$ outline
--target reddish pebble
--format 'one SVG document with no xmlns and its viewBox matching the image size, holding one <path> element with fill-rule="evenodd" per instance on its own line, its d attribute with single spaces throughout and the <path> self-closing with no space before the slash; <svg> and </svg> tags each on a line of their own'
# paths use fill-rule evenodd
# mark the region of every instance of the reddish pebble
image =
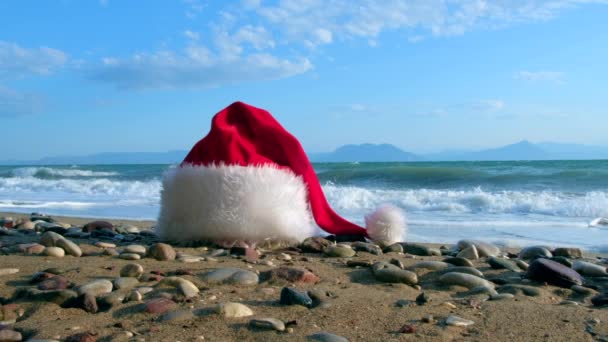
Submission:
<svg viewBox="0 0 608 342">
<path fill-rule="evenodd" d="M 301 283 L 311 283 L 313 284 L 318 282 L 321 280 L 318 276 L 311 272 L 307 270 L 302 268 L 292 267 L 281 267 L 262 273 L 262 278 L 265 280 L 276 278 L 282 279 L 290 282 Z"/>
<path fill-rule="evenodd" d="M 48 279 L 44 280 L 38 284 L 38 289 L 43 290 L 61 290 L 66 289 L 71 286 L 71 282 L 66 278 L 62 276 L 56 275 Z"/>
<path fill-rule="evenodd" d="M 177 304 L 171 300 L 166 298 L 158 298 L 148 301 L 145 305 L 145 312 L 150 313 L 157 314 L 161 314 L 176 308 Z"/>
<path fill-rule="evenodd" d="M 112 223 L 105 221 L 94 221 L 86 224 L 82 229 L 85 232 L 90 232 L 106 228 L 111 230 L 114 231 L 114 227 Z"/>
<path fill-rule="evenodd" d="M 84 332 L 86 333 L 81 333 L 73 335 L 70 336 L 66 338 L 65 342 L 95 342 L 97 341 L 95 336 L 98 335 L 88 332 Z"/>
<path fill-rule="evenodd" d="M 407 324 L 405 324 L 400 328 L 398 332 L 401 333 L 407 334 L 411 334 L 416 332 L 416 328 L 414 326 Z"/>
</svg>

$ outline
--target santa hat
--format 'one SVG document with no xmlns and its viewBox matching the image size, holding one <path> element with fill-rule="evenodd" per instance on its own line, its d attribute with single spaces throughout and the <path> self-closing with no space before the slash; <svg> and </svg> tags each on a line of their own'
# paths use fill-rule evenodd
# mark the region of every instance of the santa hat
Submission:
<svg viewBox="0 0 608 342">
<path fill-rule="evenodd" d="M 319 234 L 312 219 L 327 233 L 339 235 L 359 235 L 386 242 L 399 242 L 404 240 L 406 227 L 404 215 L 400 209 L 390 206 L 383 206 L 365 218 L 367 230 L 344 219 L 334 212 L 328 204 L 314 170 L 298 140 L 288 132 L 266 111 L 241 102 L 235 102 L 214 116 L 209 134 L 197 143 L 179 166 L 169 170 L 164 176 L 157 232 L 161 238 L 174 241 L 242 241 L 253 242 L 269 239 L 288 241 L 299 241 Z"/>
</svg>

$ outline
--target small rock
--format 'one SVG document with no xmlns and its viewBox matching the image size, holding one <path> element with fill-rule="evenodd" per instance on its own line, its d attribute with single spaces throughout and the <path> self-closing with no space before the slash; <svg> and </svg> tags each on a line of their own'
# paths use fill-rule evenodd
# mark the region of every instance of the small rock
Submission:
<svg viewBox="0 0 608 342">
<path fill-rule="evenodd" d="M 237 268 L 221 268 L 207 273 L 202 276 L 202 280 L 211 283 L 220 283 L 238 285 L 254 285 L 259 282 L 259 278 L 257 274 L 250 271 Z"/>
<path fill-rule="evenodd" d="M 352 257 L 357 253 L 350 246 L 346 245 L 338 244 L 340 245 L 333 245 L 326 248 L 324 252 L 327 256 L 332 257 L 338 257 L 347 258 Z"/>
<path fill-rule="evenodd" d="M 126 301 L 134 301 L 138 302 L 142 300 L 143 300 L 143 294 L 137 290 L 134 290 L 130 292 L 126 299 L 128 300 Z"/>
<path fill-rule="evenodd" d="M 120 259 L 126 260 L 130 260 L 132 261 L 141 259 L 141 255 L 136 253 L 121 253 L 119 256 Z"/>
<path fill-rule="evenodd" d="M 471 245 L 471 246 L 464 249 L 460 251 L 457 255 L 457 257 L 465 258 L 471 260 L 476 260 L 480 257 L 479 256 L 477 249 L 475 245 Z"/>
<path fill-rule="evenodd" d="M 144 272 L 144 267 L 140 265 L 135 263 L 131 263 L 126 265 L 120 270 L 120 276 L 123 277 L 128 277 L 139 278 Z"/>
<path fill-rule="evenodd" d="M 520 259 L 516 260 L 516 265 L 521 269 L 525 271 L 527 271 L 529 267 L 529 264 L 524 261 Z"/>
<path fill-rule="evenodd" d="M 483 277 L 483 273 L 475 268 L 474 267 L 460 266 L 456 266 L 454 267 L 448 268 L 441 271 L 441 272 L 446 273 L 452 272 L 453 273 L 461 273 L 470 274 L 479 277 Z"/>
<path fill-rule="evenodd" d="M 540 258 L 531 263 L 527 271 L 527 276 L 529 279 L 541 282 L 545 282 L 562 287 L 570 287 L 573 285 L 582 285 L 583 280 L 580 274 L 573 270 L 561 264 L 551 260 Z"/>
<path fill-rule="evenodd" d="M 455 326 L 464 327 L 474 324 L 474 322 L 455 315 L 449 315 L 446 320 L 446 324 L 451 326 Z"/>
<path fill-rule="evenodd" d="M 49 278 L 38 283 L 38 289 L 43 290 L 61 290 L 69 288 L 72 284 L 68 279 L 60 275 L 56 275 Z M 42 274 L 48 274 L 47 272 Z"/>
<path fill-rule="evenodd" d="M 227 303 L 220 304 L 214 309 L 217 313 L 222 315 L 227 318 L 236 318 L 252 316 L 254 312 L 250 308 L 240 303 L 229 302 Z"/>
<path fill-rule="evenodd" d="M 577 248 L 556 248 L 552 253 L 556 256 L 561 256 L 563 257 L 575 259 L 582 258 L 583 256 L 581 249 Z"/>
<path fill-rule="evenodd" d="M 533 286 L 517 284 L 507 284 L 499 287 L 497 290 L 500 293 L 509 293 L 514 295 L 522 293 L 527 296 L 532 296 L 534 297 L 541 296 L 542 290 Z"/>
<path fill-rule="evenodd" d="M 158 243 L 151 246 L 148 252 L 148 256 L 157 259 L 155 260 L 163 261 L 174 260 L 176 256 L 176 252 L 171 245 L 163 243 Z"/>
<path fill-rule="evenodd" d="M 383 253 L 403 253 L 404 251 L 403 246 L 399 243 L 395 243 L 388 246 L 383 249 Z"/>
<path fill-rule="evenodd" d="M 78 245 L 71 241 L 67 239 L 64 238 L 57 241 L 56 242 L 56 246 L 59 247 L 63 248 L 66 253 L 75 257 L 79 257 L 82 255 L 82 251 Z"/>
<path fill-rule="evenodd" d="M 394 283 L 404 283 L 408 285 L 414 285 L 418 283 L 417 275 L 413 272 L 405 270 L 403 270 L 396 266 L 385 262 L 376 262 L 372 267 L 372 271 L 376 279 L 383 282 Z"/>
<path fill-rule="evenodd" d="M 519 272 L 520 270 L 518 266 L 517 268 L 517 265 L 511 261 L 506 259 L 495 257 L 492 257 L 488 258 L 487 263 L 494 269 L 507 269 L 514 272 Z"/>
<path fill-rule="evenodd" d="M 132 277 L 118 277 L 120 278 L 116 278 L 113 282 L 114 288 L 118 290 L 121 289 L 130 289 L 138 285 L 140 281 L 136 278 Z"/>
<path fill-rule="evenodd" d="M 603 306 L 608 305 L 608 293 L 601 293 L 591 298 L 591 301 L 594 306 Z"/>
<path fill-rule="evenodd" d="M 18 273 L 19 271 L 19 269 L 15 268 L 4 268 L 0 269 L 0 276 L 3 276 Z"/>
<path fill-rule="evenodd" d="M 472 246 L 476 246 L 475 247 L 480 258 L 481 257 L 485 257 L 496 256 L 500 254 L 500 249 L 496 246 L 492 244 L 483 241 L 475 240 L 461 240 L 457 242 L 457 249 L 462 250 L 468 248 Z"/>
<path fill-rule="evenodd" d="M 90 232 L 88 233 L 95 231 L 95 230 L 108 229 L 113 231 L 114 227 L 112 223 L 105 221 L 94 221 L 88 223 L 83 226 L 82 230 L 85 232 Z"/>
<path fill-rule="evenodd" d="M 580 285 L 573 285 L 570 289 L 575 292 L 581 295 L 585 296 L 596 295 L 597 293 L 598 292 L 590 288 L 584 287 Z"/>
<path fill-rule="evenodd" d="M 531 246 L 525 248 L 521 250 L 518 256 L 519 258 L 524 260 L 528 260 L 532 259 L 536 257 L 543 257 L 550 258 L 553 256 L 549 249 L 547 247 L 543 246 Z"/>
<path fill-rule="evenodd" d="M 96 299 L 96 297 L 90 293 L 86 293 L 80 296 L 82 305 L 81 307 L 86 311 L 90 313 L 95 313 L 98 311 L 98 307 Z"/>
<path fill-rule="evenodd" d="M 301 305 L 307 307 L 312 307 L 313 302 L 306 292 L 300 292 L 292 288 L 286 287 L 282 289 L 280 297 L 280 304 L 287 305 Z"/>
<path fill-rule="evenodd" d="M 422 322 L 427 323 L 435 323 L 435 320 L 433 315 L 425 315 L 421 320 Z"/>
<path fill-rule="evenodd" d="M 17 245 L 18 251 L 23 253 L 26 254 L 37 255 L 43 253 L 45 246 L 42 245 L 37 243 L 30 243 L 28 244 L 21 244 Z"/>
<path fill-rule="evenodd" d="M 474 275 L 462 273 L 452 272 L 448 272 L 440 277 L 439 280 L 443 283 L 447 285 L 456 285 L 465 287 L 471 289 L 482 286 L 493 289 L 494 288 L 494 284 L 484 279 Z"/>
<path fill-rule="evenodd" d="M 359 242 L 355 242 L 350 246 L 356 251 L 361 251 L 376 255 L 380 255 L 383 253 L 381 248 L 379 246 L 372 243 L 357 241 Z"/>
<path fill-rule="evenodd" d="M 102 294 L 110 293 L 113 289 L 113 285 L 111 281 L 104 279 L 98 279 L 81 286 L 77 289 L 78 294 L 90 293 L 95 296 L 98 296 Z"/>
<path fill-rule="evenodd" d="M 107 242 L 97 241 L 99 242 L 95 242 L 94 246 L 101 248 L 116 248 L 116 244 Z"/>
<path fill-rule="evenodd" d="M 59 258 L 64 257 L 65 253 L 65 252 L 62 248 L 58 247 L 46 247 L 44 250 L 43 254 L 51 257 L 55 257 Z"/>
<path fill-rule="evenodd" d="M 285 325 L 283 321 L 273 318 L 261 318 L 259 319 L 252 319 L 250 322 L 250 326 L 254 328 L 268 330 L 284 331 L 285 329 Z"/>
<path fill-rule="evenodd" d="M 608 271 L 607 273 L 605 267 L 588 262 L 579 260 L 573 262 L 573 269 L 583 276 L 594 277 L 604 277 L 608 276 Z"/>
<path fill-rule="evenodd" d="M 166 298 L 160 297 L 161 298 L 156 298 L 146 302 L 144 310 L 147 313 L 158 314 L 162 314 L 168 311 L 175 309 L 177 306 L 177 304 L 171 300 Z"/>
<path fill-rule="evenodd" d="M 429 295 L 424 292 L 422 292 L 417 296 L 415 300 L 416 304 L 420 306 L 425 304 L 431 301 L 431 299 Z"/>
<path fill-rule="evenodd" d="M 147 250 L 145 246 L 139 245 L 128 245 L 123 248 L 123 253 L 132 253 L 137 254 L 141 256 L 145 256 L 147 252 Z"/>
<path fill-rule="evenodd" d="M 305 269 L 296 267 L 278 267 L 278 268 L 267 271 L 261 273 L 261 277 L 262 281 L 268 281 L 283 280 L 292 283 L 308 283 L 313 284 L 318 283 L 321 279 L 313 273 Z"/>
<path fill-rule="evenodd" d="M 182 321 L 192 319 L 194 318 L 194 313 L 190 310 L 175 310 L 177 311 L 172 311 L 164 313 L 160 318 L 159 316 L 159 321 L 163 322 L 172 321 Z"/>
<path fill-rule="evenodd" d="M 455 266 L 474 267 L 473 263 L 468 259 L 467 258 L 459 257 L 450 257 L 445 259 L 442 261 L 451 264 Z"/>
<path fill-rule="evenodd" d="M 441 270 L 453 267 L 451 264 L 445 262 L 439 261 L 422 261 L 414 264 L 408 267 L 408 269 L 413 270 L 420 269 L 437 270 Z"/>
<path fill-rule="evenodd" d="M 10 329 L 3 329 L 1 330 L 0 331 L 0 341 L 7 342 L 17 341 L 22 341 L 22 337 L 21 333 Z"/>
<path fill-rule="evenodd" d="M 395 258 L 391 258 L 389 262 L 389 263 L 398 267 L 401 269 L 405 269 L 405 266 L 401 260 Z"/>
<path fill-rule="evenodd" d="M 414 255 L 423 256 L 441 255 L 441 252 L 437 249 L 431 248 L 424 245 L 413 243 L 401 243 L 404 252 L 407 253 Z"/>
<path fill-rule="evenodd" d="M 308 336 L 307 335 L 308 339 L 321 342 L 348 342 L 348 339 L 345 338 L 341 336 L 326 332 L 319 332 Z"/>
<path fill-rule="evenodd" d="M 59 234 L 56 233 L 51 231 L 47 231 L 41 235 L 39 243 L 42 245 L 46 247 L 52 247 L 56 246 L 56 242 L 65 238 Z"/>
<path fill-rule="evenodd" d="M 312 253 L 323 253 L 325 249 L 333 244 L 332 242 L 328 240 L 321 237 L 311 237 L 306 239 L 298 246 L 303 252 Z"/>
<path fill-rule="evenodd" d="M 349 267 L 370 267 L 372 266 L 372 262 L 368 260 L 348 260 L 345 264 Z"/>
<path fill-rule="evenodd" d="M 189 280 L 178 277 L 173 276 L 162 279 L 159 285 L 168 285 L 176 287 L 186 298 L 190 298 L 195 297 L 199 294 L 199 289 Z"/>
<path fill-rule="evenodd" d="M 80 333 L 73 335 L 67 337 L 65 341 L 66 342 L 96 342 L 97 340 L 95 336 L 97 335 L 89 332 L 83 332 L 85 333 Z"/>
<path fill-rule="evenodd" d="M 490 300 L 499 300 L 510 299 L 514 298 L 514 295 L 510 293 L 498 293 L 490 296 Z"/>
</svg>

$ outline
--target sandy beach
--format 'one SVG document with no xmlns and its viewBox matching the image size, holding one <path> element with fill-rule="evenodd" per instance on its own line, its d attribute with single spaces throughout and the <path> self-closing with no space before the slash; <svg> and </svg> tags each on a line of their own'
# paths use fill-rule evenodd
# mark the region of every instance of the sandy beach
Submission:
<svg viewBox="0 0 608 342">
<path fill-rule="evenodd" d="M 110 220 L 112 229 L 90 224 L 83 234 L 83 227 L 94 219 L 63 217 L 52 217 L 54 224 L 39 220 L 26 224 L 30 215 L 0 212 L 0 217 L 10 217 L 14 221 L 2 220 L 5 227 L 0 233 L 0 300 L 3 304 L 0 335 L 25 340 L 92 341 L 271 341 L 295 340 L 344 341 L 339 336 L 351 341 L 589 341 L 608 339 L 608 312 L 601 306 L 606 299 L 600 295 L 607 279 L 603 255 L 584 254 L 578 259 L 577 250 L 551 251 L 562 256 L 549 263 L 540 263 L 534 272 L 522 269 L 538 261 L 520 261 L 518 257 L 547 253 L 541 249 L 501 250 L 497 257 L 481 256 L 488 246 L 477 246 L 474 250 L 439 244 L 406 244 L 382 249 L 372 244 L 352 243 L 355 252 L 347 247 L 324 246 L 325 252 L 310 252 L 321 240 L 310 241 L 298 247 L 278 249 L 222 249 L 216 246 L 187 247 L 159 245 L 155 236 L 145 233 L 155 222 L 147 221 Z M 457 265 L 470 263 L 482 276 L 474 281 L 484 281 L 482 288 L 463 283 L 457 274 L 476 273 Z M 113 282 L 111 289 L 84 290 L 83 284 Z M 566 266 L 574 275 L 554 266 L 573 263 L 579 274 Z M 53 244 L 61 246 L 66 256 L 53 256 Z M 58 240 L 75 242 L 82 255 L 77 256 L 70 244 Z M 238 307 L 234 313 L 229 303 L 240 303 L 248 308 Z M 460 258 L 446 259 L 460 252 Z M 599 266 L 594 268 L 581 260 Z"/>
</svg>

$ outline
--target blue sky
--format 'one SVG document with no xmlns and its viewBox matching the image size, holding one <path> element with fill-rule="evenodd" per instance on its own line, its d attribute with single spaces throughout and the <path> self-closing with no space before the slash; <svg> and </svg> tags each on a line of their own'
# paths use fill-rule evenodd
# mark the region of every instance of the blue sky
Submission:
<svg viewBox="0 0 608 342">
<path fill-rule="evenodd" d="M 63 155 L 78 155 L 109 151 L 158 151 L 188 149 L 208 132 L 211 116 L 236 99 L 270 110 L 299 139 L 309 152 L 328 151 L 347 143 L 392 143 L 408 151 L 423 152 L 465 148 L 478 149 L 511 143 L 522 139 L 608 145 L 608 62 L 608 2 L 587 0 L 516 1 L 450 0 L 318 0 L 172 1 L 64 0 L 60 1 L 17 0 L 0 2 L 0 159 L 26 159 Z"/>
</svg>

